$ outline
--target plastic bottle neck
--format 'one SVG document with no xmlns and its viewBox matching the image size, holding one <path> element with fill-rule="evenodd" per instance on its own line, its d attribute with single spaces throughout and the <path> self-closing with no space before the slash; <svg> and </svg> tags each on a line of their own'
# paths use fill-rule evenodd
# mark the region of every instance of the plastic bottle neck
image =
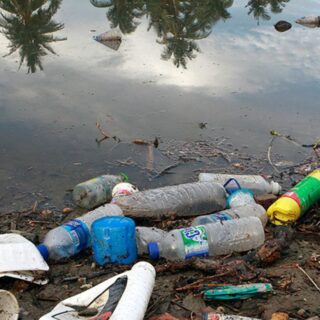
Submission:
<svg viewBox="0 0 320 320">
<path fill-rule="evenodd" d="M 49 258 L 49 252 L 47 246 L 43 244 L 39 244 L 37 247 L 38 250 L 46 262 Z"/>
</svg>

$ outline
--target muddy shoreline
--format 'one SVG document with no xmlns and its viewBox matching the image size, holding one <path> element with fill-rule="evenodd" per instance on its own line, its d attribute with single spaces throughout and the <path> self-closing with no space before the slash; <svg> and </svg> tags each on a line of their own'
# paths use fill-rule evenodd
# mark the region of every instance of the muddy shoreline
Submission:
<svg viewBox="0 0 320 320">
<path fill-rule="evenodd" d="M 248 259 L 253 272 L 250 279 L 241 269 L 234 269 L 235 273 L 215 278 L 210 283 L 236 284 L 265 281 L 274 284 L 274 293 L 241 301 L 204 303 L 199 290 L 188 290 L 181 292 L 175 289 L 186 285 L 211 274 L 215 274 L 213 270 L 206 272 L 192 268 L 177 269 L 168 267 L 164 261 L 152 262 L 161 272 L 157 273 L 156 283 L 146 316 L 146 320 L 155 314 L 169 312 L 174 316 L 190 318 L 192 312 L 201 312 L 207 307 L 222 310 L 227 314 L 233 314 L 256 317 L 263 319 L 270 319 L 272 313 L 278 311 L 287 312 L 291 318 L 303 319 L 320 314 L 319 293 L 305 275 L 297 267 L 298 263 L 317 283 L 320 273 L 320 210 L 316 208 L 307 214 L 293 227 L 294 235 L 290 245 L 275 262 L 257 266 Z M 260 158 L 242 154 L 238 151 L 228 152 L 226 161 L 225 149 L 206 142 L 196 142 L 192 144 L 184 143 L 181 148 L 162 147 L 161 152 L 177 166 L 171 164 L 157 171 L 157 176 L 147 168 L 136 166 L 129 160 L 120 164 L 124 167 L 132 166 L 136 169 L 144 170 L 153 186 L 162 185 L 168 179 L 176 183 L 196 180 L 198 172 L 208 170 L 213 171 L 241 173 L 258 173 L 271 176 L 282 184 L 285 191 L 317 164 L 311 160 L 308 166 L 296 166 L 279 174 L 275 173 L 263 154 Z M 38 318 L 49 311 L 60 301 L 99 283 L 126 269 L 126 266 L 108 265 L 102 268 L 93 263 L 91 251 L 88 250 L 73 258 L 59 263 L 50 263 L 49 284 L 40 286 L 10 279 L 1 279 L 1 285 L 15 294 L 21 307 L 21 319 L 29 320 Z M 21 233 L 37 244 L 49 230 L 85 212 L 74 207 L 71 213 L 63 213 L 63 208 L 58 208 L 52 203 L 44 201 L 40 197 L 32 205 L 21 210 L 1 214 L 2 222 L 0 228 L 0 233 L 13 232 Z M 170 220 L 160 221 L 139 221 L 140 225 L 151 225 L 168 230 L 190 224 L 190 219 Z M 189 172 L 189 176 L 183 181 L 174 181 L 175 171 L 192 161 L 201 162 L 204 167 Z M 223 257 L 212 260 L 228 263 L 238 259 L 243 259 L 244 255 L 233 255 L 229 257 Z M 275 227 L 268 225 L 266 229 L 266 236 L 270 241 L 273 237 Z M 71 205 L 70 197 L 66 195 L 64 205 Z M 222 169 L 220 163 L 224 164 Z"/>
</svg>

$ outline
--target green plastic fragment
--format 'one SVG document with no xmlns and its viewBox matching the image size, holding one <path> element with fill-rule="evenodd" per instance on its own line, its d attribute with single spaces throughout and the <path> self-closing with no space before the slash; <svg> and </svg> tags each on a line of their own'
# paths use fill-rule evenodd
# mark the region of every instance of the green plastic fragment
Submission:
<svg viewBox="0 0 320 320">
<path fill-rule="evenodd" d="M 255 284 L 250 284 L 234 286 L 231 285 L 227 286 L 223 286 L 215 287 L 215 289 L 211 289 L 204 292 L 204 298 L 207 300 L 240 300 L 249 298 L 264 293 L 271 292 L 273 289 L 271 284 L 267 283 L 253 283 Z"/>
<path fill-rule="evenodd" d="M 129 181 L 129 177 L 124 173 L 123 173 L 118 174 L 122 177 L 124 182 L 128 182 Z"/>
</svg>

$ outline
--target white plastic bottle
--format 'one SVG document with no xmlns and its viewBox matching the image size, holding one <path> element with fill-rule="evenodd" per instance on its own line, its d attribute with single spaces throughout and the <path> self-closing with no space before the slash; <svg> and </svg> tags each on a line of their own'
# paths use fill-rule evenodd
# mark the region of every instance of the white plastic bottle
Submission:
<svg viewBox="0 0 320 320">
<path fill-rule="evenodd" d="M 89 247 L 91 243 L 91 237 L 90 232 L 92 223 L 100 218 L 108 216 L 119 216 L 123 215 L 122 210 L 117 205 L 111 204 L 107 204 L 84 215 L 49 231 L 45 237 L 42 244 L 38 245 L 38 249 L 45 260 L 51 259 L 56 260 L 72 256 Z"/>
<path fill-rule="evenodd" d="M 164 239 L 158 243 L 155 242 L 149 243 L 149 254 L 152 259 L 156 259 L 162 257 L 172 261 L 189 259 L 195 256 L 212 256 L 225 255 L 234 252 L 241 252 L 250 250 L 258 247 L 264 243 L 265 239 L 264 229 L 260 220 L 256 217 L 249 217 L 241 219 L 226 221 L 219 223 L 212 223 L 205 225 L 173 230 L 168 233 Z"/>
<path fill-rule="evenodd" d="M 138 192 L 131 195 L 115 199 L 115 203 L 120 206 L 125 216 L 137 218 L 141 218 L 160 219 L 164 217 L 188 216 L 199 215 L 223 210 L 226 206 L 226 193 L 224 188 L 219 184 L 208 182 L 197 182 L 195 183 L 191 183 L 165 187 Z"/>
<path fill-rule="evenodd" d="M 153 227 L 136 227 L 136 240 L 138 255 L 144 255 L 148 254 L 148 244 L 151 242 L 159 242 L 163 239 L 164 239 L 167 234 L 167 232 L 161 229 L 160 229 Z"/>
<path fill-rule="evenodd" d="M 238 181 L 242 188 L 249 189 L 256 195 L 260 195 L 268 193 L 271 193 L 276 195 L 280 194 L 281 190 L 281 186 L 277 182 L 271 181 L 269 182 L 261 176 L 257 175 L 237 175 L 227 174 L 205 173 L 199 173 L 199 181 L 204 182 L 212 182 L 216 183 L 225 184 L 230 178 L 234 178 Z"/>
<path fill-rule="evenodd" d="M 127 319 L 130 320 L 143 320 L 152 294 L 155 281 L 155 277 L 156 273 L 154 268 L 149 262 L 139 262 L 133 266 L 131 270 L 117 275 L 87 290 L 60 302 L 51 312 L 41 317 L 40 320 L 70 319 L 98 319 L 121 320 Z M 98 312 L 96 315 L 88 317 L 83 316 L 79 313 L 87 309 Z"/>
<path fill-rule="evenodd" d="M 261 205 L 252 203 L 253 204 L 248 204 L 243 206 L 239 206 L 219 212 L 208 215 L 199 216 L 195 218 L 192 222 L 192 226 L 204 225 L 210 223 L 239 219 L 250 217 L 255 217 L 259 218 L 263 226 L 267 225 L 268 218 L 265 209 Z"/>
<path fill-rule="evenodd" d="M 104 175 L 97 177 L 81 183 L 76 186 L 73 190 L 73 200 L 77 206 L 88 209 L 91 209 L 98 206 L 111 201 L 112 197 L 112 191 L 115 186 L 119 183 L 123 182 L 124 177 L 119 175 Z"/>
</svg>

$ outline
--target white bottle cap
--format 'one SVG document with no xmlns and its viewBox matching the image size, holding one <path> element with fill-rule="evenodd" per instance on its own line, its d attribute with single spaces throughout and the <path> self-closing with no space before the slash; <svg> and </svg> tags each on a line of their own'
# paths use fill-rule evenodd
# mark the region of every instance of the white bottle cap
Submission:
<svg viewBox="0 0 320 320">
<path fill-rule="evenodd" d="M 279 195 L 282 189 L 281 185 L 279 183 L 272 181 L 270 183 L 271 189 L 271 193 L 275 195 Z"/>
</svg>

